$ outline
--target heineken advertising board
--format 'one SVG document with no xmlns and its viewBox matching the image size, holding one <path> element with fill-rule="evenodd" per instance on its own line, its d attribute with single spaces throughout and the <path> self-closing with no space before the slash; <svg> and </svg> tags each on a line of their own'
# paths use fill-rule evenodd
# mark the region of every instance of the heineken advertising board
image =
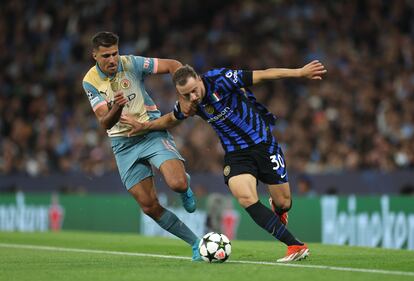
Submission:
<svg viewBox="0 0 414 281">
<path fill-rule="evenodd" d="M 351 196 L 347 197 L 329 196 L 306 198 L 300 197 L 294 198 L 293 207 L 289 213 L 289 230 L 300 239 L 307 242 L 320 242 L 328 244 L 347 245 L 407 249 L 414 250 L 414 197 L 384 196 L 365 197 Z M 9 194 L 1 193 L 0 198 L 0 231 L 45 231 L 74 230 L 123 232 L 134 232 L 146 235 L 168 235 L 161 229 L 148 217 L 142 213 L 133 198 L 127 195 L 69 195 L 47 194 Z M 211 207 L 205 203 L 209 198 L 199 198 L 200 207 L 194 214 L 188 214 L 180 206 L 168 206 L 167 199 L 161 196 L 162 201 L 166 207 L 172 210 L 199 235 L 211 230 L 217 231 L 227 234 L 231 239 L 254 240 L 269 240 L 273 239 L 268 233 L 256 225 L 244 209 L 237 204 L 236 200 L 225 200 Z M 216 193 L 214 202 L 220 202 L 219 197 Z M 261 202 L 267 202 L 267 198 L 263 197 Z"/>
</svg>

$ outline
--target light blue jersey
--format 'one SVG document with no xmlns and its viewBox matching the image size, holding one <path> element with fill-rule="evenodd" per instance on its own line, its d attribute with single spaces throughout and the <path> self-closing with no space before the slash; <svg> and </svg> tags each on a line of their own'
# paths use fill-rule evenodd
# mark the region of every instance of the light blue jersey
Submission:
<svg viewBox="0 0 414 281">
<path fill-rule="evenodd" d="M 128 56 L 120 56 L 120 62 L 118 67 L 118 71 L 113 77 L 109 77 L 101 71 L 98 65 L 96 65 L 90 69 L 83 79 L 83 87 L 87 95 L 94 112 L 101 106 L 107 104 L 113 104 L 114 95 L 118 92 L 122 92 L 129 101 L 123 109 L 122 114 L 134 116 L 140 122 L 145 122 L 160 117 L 160 112 L 152 99 L 146 91 L 144 87 L 144 78 L 148 75 L 157 72 L 158 59 L 154 58 L 148 58 L 130 55 Z M 112 137 L 119 136 L 126 136 L 130 126 L 118 122 L 111 129 L 107 130 L 108 136 Z"/>
</svg>

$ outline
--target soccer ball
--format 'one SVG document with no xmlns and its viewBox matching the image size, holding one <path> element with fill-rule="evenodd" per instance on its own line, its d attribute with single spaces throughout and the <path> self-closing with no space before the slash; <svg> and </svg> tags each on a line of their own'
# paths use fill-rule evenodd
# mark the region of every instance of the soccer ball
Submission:
<svg viewBox="0 0 414 281">
<path fill-rule="evenodd" d="M 231 243 L 227 236 L 223 234 L 218 233 L 214 232 L 206 233 L 200 241 L 199 246 L 199 251 L 201 256 L 203 260 L 211 263 L 222 262 L 226 261 L 229 257 L 231 253 Z"/>
</svg>

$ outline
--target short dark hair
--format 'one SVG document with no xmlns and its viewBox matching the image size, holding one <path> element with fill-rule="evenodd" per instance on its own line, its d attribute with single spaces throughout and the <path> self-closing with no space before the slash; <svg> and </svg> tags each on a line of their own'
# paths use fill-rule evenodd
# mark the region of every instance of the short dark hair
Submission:
<svg viewBox="0 0 414 281">
<path fill-rule="evenodd" d="M 92 41 L 93 49 L 97 49 L 101 46 L 105 47 L 109 47 L 115 45 L 117 45 L 119 41 L 119 36 L 114 33 L 106 31 L 102 31 L 97 33 L 92 37 Z"/>
<path fill-rule="evenodd" d="M 187 79 L 191 77 L 196 78 L 198 77 L 198 74 L 196 72 L 190 65 L 186 64 L 187 65 L 182 66 L 176 70 L 174 74 L 172 79 L 175 86 L 178 85 L 182 86 L 186 84 L 187 83 Z"/>
</svg>

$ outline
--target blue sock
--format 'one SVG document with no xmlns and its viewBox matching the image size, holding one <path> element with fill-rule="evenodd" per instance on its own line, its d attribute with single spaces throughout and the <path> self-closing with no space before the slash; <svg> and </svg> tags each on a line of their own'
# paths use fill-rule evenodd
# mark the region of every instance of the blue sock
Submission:
<svg viewBox="0 0 414 281">
<path fill-rule="evenodd" d="M 169 210 L 165 209 L 164 213 L 163 213 L 158 221 L 156 221 L 162 228 L 174 235 L 180 238 L 192 246 L 197 240 L 198 239 L 196 235 L 173 213 Z"/>
</svg>

